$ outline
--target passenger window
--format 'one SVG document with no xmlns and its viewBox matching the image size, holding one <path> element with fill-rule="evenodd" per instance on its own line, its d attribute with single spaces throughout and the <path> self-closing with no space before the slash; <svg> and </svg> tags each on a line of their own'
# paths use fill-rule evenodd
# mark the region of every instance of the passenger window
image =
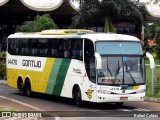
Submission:
<svg viewBox="0 0 160 120">
<path fill-rule="evenodd" d="M 60 41 L 62 40 L 56 39 L 51 39 L 50 41 L 49 39 L 50 47 L 50 57 L 52 57 L 56 58 L 60 56 L 60 51 L 58 51 L 60 46 Z"/>
<path fill-rule="evenodd" d="M 65 40 L 64 40 L 63 44 L 64 58 L 71 58 L 71 40 L 67 39 Z"/>
<path fill-rule="evenodd" d="M 28 55 L 28 48 L 21 48 L 21 55 Z"/>
<path fill-rule="evenodd" d="M 29 39 L 29 55 L 32 56 L 38 56 L 38 39 Z"/>
<path fill-rule="evenodd" d="M 18 45 L 19 47 L 19 54 L 22 55 L 26 56 L 29 55 L 28 44 L 28 39 L 18 39 L 19 43 Z"/>
<path fill-rule="evenodd" d="M 48 39 L 43 39 L 45 38 L 41 39 L 38 39 L 38 44 L 39 56 L 42 57 L 47 57 L 48 55 Z"/>
<path fill-rule="evenodd" d="M 72 57 L 71 56 L 72 59 L 83 60 L 83 51 L 82 53 L 83 47 L 82 48 L 83 44 L 83 39 L 72 39 L 72 48 L 71 50 L 72 52 L 71 51 L 72 55 L 71 53 Z"/>
<path fill-rule="evenodd" d="M 74 59 L 83 60 L 83 53 L 82 49 L 83 51 L 82 45 L 83 47 L 83 39 L 79 39 L 75 38 L 71 39 L 67 39 L 63 38 L 65 39 L 53 39 L 49 40 L 50 50 L 50 57 L 61 58 Z"/>
</svg>

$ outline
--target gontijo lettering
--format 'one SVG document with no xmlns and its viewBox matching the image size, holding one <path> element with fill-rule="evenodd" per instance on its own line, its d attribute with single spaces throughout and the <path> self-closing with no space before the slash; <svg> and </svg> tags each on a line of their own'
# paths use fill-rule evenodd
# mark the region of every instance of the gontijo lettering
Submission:
<svg viewBox="0 0 160 120">
<path fill-rule="evenodd" d="M 32 67 L 36 67 L 41 68 L 41 61 L 29 60 L 22 60 L 22 64 L 23 66 Z"/>
</svg>

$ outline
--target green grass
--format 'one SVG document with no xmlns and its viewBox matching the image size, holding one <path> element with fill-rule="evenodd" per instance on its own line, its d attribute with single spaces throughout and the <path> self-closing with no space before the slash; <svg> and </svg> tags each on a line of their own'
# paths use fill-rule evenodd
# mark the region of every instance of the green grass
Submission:
<svg viewBox="0 0 160 120">
<path fill-rule="evenodd" d="M 6 107 L 0 106 L 0 111 L 17 111 L 13 109 L 11 109 Z"/>
<path fill-rule="evenodd" d="M 154 70 L 154 84 L 155 82 L 154 87 L 155 85 L 154 90 L 154 94 L 152 97 L 152 70 L 148 67 L 150 66 L 146 66 L 146 76 L 147 88 L 146 95 L 147 97 L 151 97 L 160 98 L 160 67 L 155 67 Z M 159 60 L 157 60 L 156 59 L 155 64 L 159 64 Z M 146 64 L 149 64 L 148 60 L 147 62 L 146 60 Z"/>
<path fill-rule="evenodd" d="M 156 65 L 160 64 L 160 60 L 156 59 L 155 62 Z M 148 59 L 149 58 L 145 59 L 145 64 L 149 64 L 150 63 Z"/>
</svg>

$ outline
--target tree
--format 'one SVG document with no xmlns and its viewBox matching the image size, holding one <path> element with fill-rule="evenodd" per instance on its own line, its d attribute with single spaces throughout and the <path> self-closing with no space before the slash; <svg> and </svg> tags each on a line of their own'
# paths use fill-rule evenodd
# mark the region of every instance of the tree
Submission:
<svg viewBox="0 0 160 120">
<path fill-rule="evenodd" d="M 156 44 L 156 46 L 154 47 L 148 47 L 150 48 L 145 50 L 149 51 L 153 53 L 157 53 L 156 54 L 159 60 L 159 64 L 160 62 L 160 23 L 154 23 L 154 24 L 147 26 L 146 25 L 145 32 L 145 40 L 146 46 L 144 47 L 148 48 L 146 47 L 148 43 L 148 40 L 155 40 Z"/>
<path fill-rule="evenodd" d="M 19 32 L 39 32 L 43 30 L 50 29 L 55 29 L 59 27 L 54 23 L 54 22 L 51 17 L 47 14 L 43 14 L 45 15 L 39 16 L 39 15 L 34 18 L 34 21 L 27 21 L 22 24 L 22 25 L 17 27 L 16 31 Z"/>
<path fill-rule="evenodd" d="M 131 0 L 81 0 L 80 10 L 78 11 L 73 19 L 73 21 L 71 27 L 74 28 L 82 28 L 86 26 L 90 25 L 95 22 L 103 20 L 105 24 L 104 23 L 105 32 L 113 32 L 115 31 L 112 25 L 111 21 L 113 18 L 124 17 L 133 17 L 131 18 L 141 23 L 143 22 L 143 17 L 141 12 L 138 6 L 134 4 Z"/>
<path fill-rule="evenodd" d="M 155 48 L 150 46 L 149 46 L 148 42 L 149 44 L 149 40 L 156 40 L 154 39 L 155 33 L 155 25 L 154 24 L 152 25 L 145 25 L 144 34 L 144 49 L 147 51 L 151 52 L 155 51 Z"/>
<path fill-rule="evenodd" d="M 155 29 L 155 34 L 154 38 L 156 42 L 157 46 L 156 44 L 155 50 L 157 51 L 155 51 L 159 60 L 159 64 L 160 62 L 160 23 L 158 23 L 154 26 L 156 26 Z"/>
</svg>

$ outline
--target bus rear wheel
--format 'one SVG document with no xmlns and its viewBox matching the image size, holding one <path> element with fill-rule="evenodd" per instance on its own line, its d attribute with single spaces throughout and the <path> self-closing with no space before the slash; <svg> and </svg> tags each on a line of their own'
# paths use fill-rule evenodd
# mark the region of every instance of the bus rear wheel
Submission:
<svg viewBox="0 0 160 120">
<path fill-rule="evenodd" d="M 26 93 L 25 88 L 23 82 L 21 78 L 19 78 L 17 84 L 17 86 L 19 90 L 19 94 L 24 96 Z"/>
<path fill-rule="evenodd" d="M 30 81 L 29 80 L 25 83 L 26 95 L 29 97 L 31 97 L 32 94 Z"/>
<path fill-rule="evenodd" d="M 75 91 L 75 100 L 76 104 L 78 107 L 82 107 L 83 105 L 83 101 L 82 100 L 80 88 L 78 87 Z"/>
</svg>

